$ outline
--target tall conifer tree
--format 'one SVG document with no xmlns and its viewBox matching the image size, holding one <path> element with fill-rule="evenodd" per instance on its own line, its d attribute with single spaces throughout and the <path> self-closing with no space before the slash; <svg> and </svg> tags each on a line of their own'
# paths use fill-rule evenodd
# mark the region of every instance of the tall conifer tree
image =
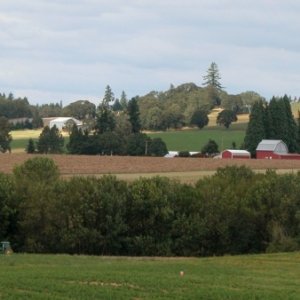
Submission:
<svg viewBox="0 0 300 300">
<path fill-rule="evenodd" d="M 287 145 L 289 149 L 289 152 L 294 153 L 299 151 L 299 147 L 297 141 L 297 125 L 293 116 L 290 103 L 290 99 L 289 99 L 286 94 L 282 99 L 282 101 L 285 107 L 286 122 L 287 122 L 286 126 L 287 130 L 285 138 Z"/>
<path fill-rule="evenodd" d="M 246 132 L 245 140 L 244 141 L 246 149 L 250 152 L 253 157 L 255 156 L 257 146 L 262 139 L 266 138 L 266 136 L 264 118 L 265 115 L 264 106 L 261 100 L 257 102 L 255 102 L 252 108 L 248 125 Z"/>
<path fill-rule="evenodd" d="M 139 108 L 137 100 L 137 97 L 133 97 L 128 103 L 127 110 L 127 112 L 129 116 L 129 122 L 131 123 L 132 129 L 132 133 L 139 133 L 141 129 L 141 125 Z"/>
</svg>

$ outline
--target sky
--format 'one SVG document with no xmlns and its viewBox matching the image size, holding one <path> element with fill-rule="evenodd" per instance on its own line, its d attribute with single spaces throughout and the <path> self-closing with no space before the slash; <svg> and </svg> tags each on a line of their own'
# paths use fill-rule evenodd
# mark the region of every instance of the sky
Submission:
<svg viewBox="0 0 300 300">
<path fill-rule="evenodd" d="M 153 91 L 166 91 L 172 83 L 174 87 L 191 81 L 202 87 L 204 76 L 211 63 L 215 62 L 218 66 L 221 77 L 221 83 L 229 94 L 236 94 L 247 91 L 256 91 L 268 100 L 273 96 L 281 96 L 285 94 L 300 97 L 300 0 L 125 0 L 0 0 L 0 93 L 13 93 L 15 97 L 27 97 L 31 104 L 41 104 L 62 101 L 63 105 L 79 100 L 89 100 L 96 104 L 100 102 L 108 84 L 117 98 L 124 91 L 129 99 L 137 95 L 143 95 Z"/>
</svg>

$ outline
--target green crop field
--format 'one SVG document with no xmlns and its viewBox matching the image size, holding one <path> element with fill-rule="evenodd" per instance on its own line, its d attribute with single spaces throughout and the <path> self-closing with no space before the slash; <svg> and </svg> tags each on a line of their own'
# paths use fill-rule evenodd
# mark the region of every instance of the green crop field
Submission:
<svg viewBox="0 0 300 300">
<path fill-rule="evenodd" d="M 159 137 L 167 144 L 168 151 L 182 151 L 186 150 L 191 151 L 200 151 L 201 149 L 208 141 L 210 139 L 214 140 L 218 144 L 220 152 L 221 151 L 227 148 L 232 148 L 232 143 L 235 142 L 237 147 L 240 147 L 244 140 L 247 123 L 240 123 L 236 124 L 233 124 L 228 130 L 223 127 L 216 126 L 203 128 L 202 130 L 197 129 L 189 130 L 168 131 L 164 132 L 151 133 L 147 134 L 152 138 Z"/>
<path fill-rule="evenodd" d="M 287 299 L 300 299 L 300 252 L 296 253 L 264 255 L 232 256 L 209 258 L 134 258 L 56 255 L 43 255 L 15 254 L 8 256 L 0 255 L 0 299 L 99 299 L 192 299 L 262 299 L 266 300 Z M 179 275 L 182 270 L 184 275 Z"/>
</svg>

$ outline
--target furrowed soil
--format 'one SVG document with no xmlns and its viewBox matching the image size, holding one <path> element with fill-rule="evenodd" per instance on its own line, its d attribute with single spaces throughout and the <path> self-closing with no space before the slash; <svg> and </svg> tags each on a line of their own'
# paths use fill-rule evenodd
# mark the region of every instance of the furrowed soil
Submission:
<svg viewBox="0 0 300 300">
<path fill-rule="evenodd" d="M 64 155 L 39 155 L 45 157 L 51 158 L 54 160 L 63 176 L 82 175 L 122 174 L 147 174 L 152 173 L 159 174 L 177 172 L 202 172 L 214 171 L 221 167 L 235 165 L 239 166 L 244 165 L 249 167 L 254 170 L 266 170 L 268 169 L 292 171 L 300 171 L 300 160 L 259 160 L 253 159 L 249 160 L 239 159 L 220 159 L 198 158 L 179 158 L 147 157 L 111 156 Z M 14 166 L 21 164 L 30 158 L 37 157 L 38 155 L 20 154 L 0 154 L 0 172 L 7 173 L 12 173 Z"/>
</svg>

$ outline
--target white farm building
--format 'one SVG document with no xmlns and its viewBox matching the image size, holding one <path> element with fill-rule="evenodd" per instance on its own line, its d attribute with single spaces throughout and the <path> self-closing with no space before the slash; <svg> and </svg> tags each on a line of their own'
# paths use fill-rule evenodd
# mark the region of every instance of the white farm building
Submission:
<svg viewBox="0 0 300 300">
<path fill-rule="evenodd" d="M 82 127 L 82 122 L 72 117 L 59 117 L 52 119 L 49 123 L 49 128 L 51 128 L 55 125 L 59 130 L 67 129 L 68 128 L 73 128 L 71 127 L 75 124 L 78 127 Z"/>
</svg>

